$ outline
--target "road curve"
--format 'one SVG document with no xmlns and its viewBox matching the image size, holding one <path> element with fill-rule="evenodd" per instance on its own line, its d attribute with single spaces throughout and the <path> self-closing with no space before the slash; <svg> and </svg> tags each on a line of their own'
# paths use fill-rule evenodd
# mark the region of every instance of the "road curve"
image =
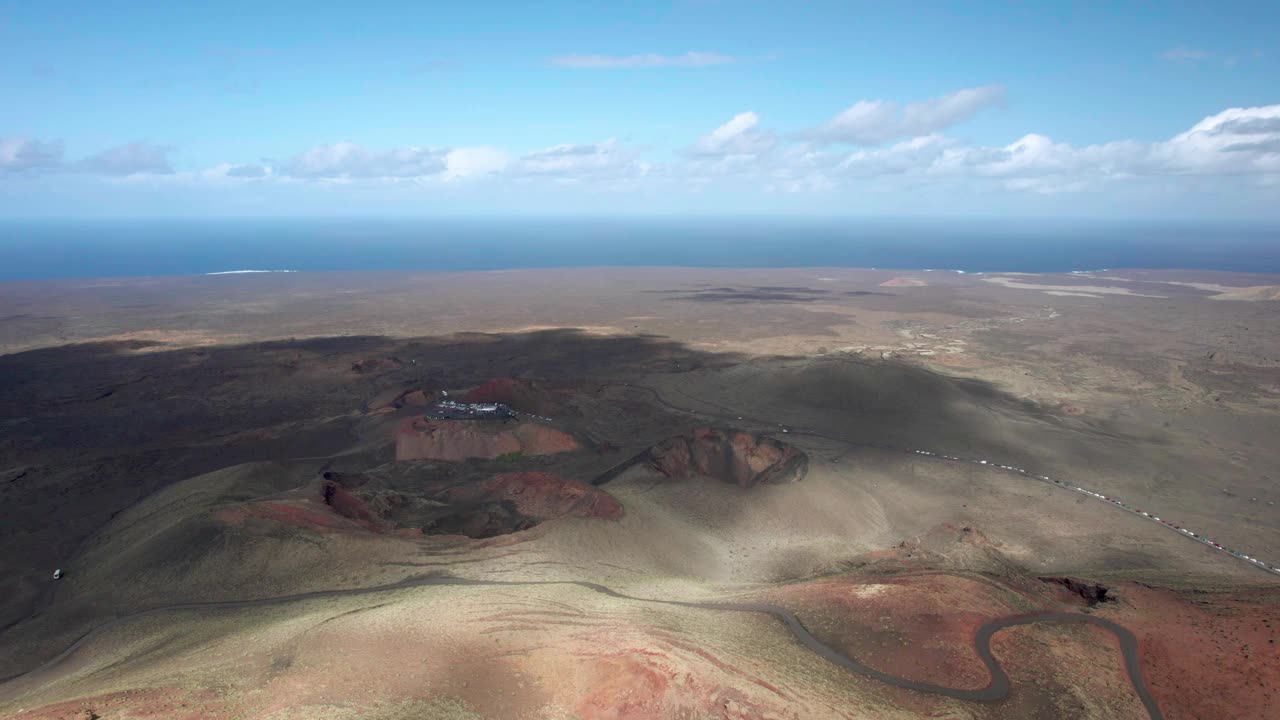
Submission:
<svg viewBox="0 0 1280 720">
<path fill-rule="evenodd" d="M 1126 628 L 1108 620 L 1080 613 L 1048 612 L 999 618 L 982 625 L 974 638 L 975 649 L 988 671 L 991 679 L 983 689 L 954 688 L 917 681 L 880 671 L 826 644 L 810 633 L 792 611 L 777 605 L 756 602 L 728 603 L 677 601 L 630 596 L 603 585 L 585 581 L 518 581 L 486 580 L 434 575 L 411 577 L 392 584 L 371 587 L 318 591 L 261 599 L 178 604 L 139 611 L 118 617 L 92 628 L 56 656 L 33 670 L 0 680 L 0 698 L 20 692 L 27 681 L 34 681 L 63 662 L 91 640 L 115 626 L 143 617 L 169 612 L 196 610 L 240 609 L 270 606 L 309 600 L 372 594 L 425 586 L 519 586 L 574 585 L 617 599 L 699 609 L 770 614 L 780 620 L 802 645 L 830 662 L 860 675 L 898 688 L 974 702 L 994 702 L 1007 698 L 1011 685 L 1009 676 L 993 655 L 990 644 L 993 636 L 1004 628 L 1037 623 L 1066 624 L 1089 624 L 1106 630 L 1117 638 L 1130 682 L 1152 720 L 1165 720 L 1147 686 L 1141 668 L 1136 637 Z"/>
</svg>

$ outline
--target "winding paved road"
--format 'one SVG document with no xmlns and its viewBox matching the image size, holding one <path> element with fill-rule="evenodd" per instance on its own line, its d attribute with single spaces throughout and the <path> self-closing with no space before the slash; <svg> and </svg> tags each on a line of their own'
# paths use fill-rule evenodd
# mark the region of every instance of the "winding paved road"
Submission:
<svg viewBox="0 0 1280 720">
<path fill-rule="evenodd" d="M 4 679 L 0 687 L 0 697 L 12 695 L 13 691 L 21 692 L 24 681 L 33 681 L 58 666 L 91 640 L 115 627 L 136 619 L 171 612 L 199 610 L 240 609 L 280 605 L 300 601 L 372 594 L 425 586 L 521 586 L 574 585 L 618 599 L 699 609 L 770 614 L 779 619 L 802 645 L 830 662 L 858 674 L 899 688 L 975 702 L 994 702 L 1008 697 L 1011 679 L 992 653 L 990 640 L 999 631 L 1009 627 L 1038 623 L 1069 624 L 1089 624 L 1106 630 L 1117 638 L 1129 679 L 1152 720 L 1163 720 L 1163 715 L 1148 688 L 1142 674 L 1136 637 L 1124 627 L 1105 619 L 1079 613 L 1047 612 L 994 619 L 980 627 L 974 639 L 975 649 L 988 671 L 991 679 L 983 689 L 954 688 L 917 681 L 880 671 L 826 644 L 810 633 L 792 611 L 777 605 L 756 602 L 734 603 L 697 602 L 645 598 L 627 595 L 600 584 L 583 581 L 512 581 L 472 579 L 448 576 L 420 576 L 381 586 L 320 591 L 263 599 L 179 604 L 143 610 L 115 618 L 91 629 L 53 658 L 31 671 Z"/>
</svg>

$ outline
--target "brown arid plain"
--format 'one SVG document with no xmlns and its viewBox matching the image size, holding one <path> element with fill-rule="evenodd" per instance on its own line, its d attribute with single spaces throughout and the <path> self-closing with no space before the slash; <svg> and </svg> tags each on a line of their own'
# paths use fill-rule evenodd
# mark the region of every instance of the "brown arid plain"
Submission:
<svg viewBox="0 0 1280 720">
<path fill-rule="evenodd" d="M 1280 277 L 1207 272 L 1122 270 L 1052 275 L 839 269 L 600 268 L 469 273 L 285 273 L 0 283 L 0 718 L 44 719 L 750 719 L 1280 718 L 1280 576 L 1263 565 L 1280 563 Z M 438 410 L 450 402 L 509 405 L 515 417 L 457 418 Z"/>
</svg>

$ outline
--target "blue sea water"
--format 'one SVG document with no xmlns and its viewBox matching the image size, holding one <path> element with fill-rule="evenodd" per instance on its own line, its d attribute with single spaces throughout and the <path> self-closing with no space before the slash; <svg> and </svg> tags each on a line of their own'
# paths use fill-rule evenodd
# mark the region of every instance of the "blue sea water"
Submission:
<svg viewBox="0 0 1280 720">
<path fill-rule="evenodd" d="M 671 265 L 702 267 L 775 267 L 824 266 L 1041 272 L 1130 267 L 1280 272 L 1280 224 L 957 219 L 953 220 L 745 217 L 649 218 L 501 218 L 375 219 L 65 220 L 0 220 L 0 280 L 196 274 L 245 269 L 334 270 L 480 270 L 557 267 Z"/>
</svg>

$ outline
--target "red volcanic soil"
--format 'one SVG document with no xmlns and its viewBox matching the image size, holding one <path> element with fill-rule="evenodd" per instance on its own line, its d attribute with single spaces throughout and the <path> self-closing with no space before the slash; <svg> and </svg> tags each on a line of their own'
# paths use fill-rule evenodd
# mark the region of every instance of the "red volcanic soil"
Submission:
<svg viewBox="0 0 1280 720">
<path fill-rule="evenodd" d="M 667 477 L 685 477 L 691 474 L 698 474 L 747 487 L 763 483 L 777 483 L 797 481 L 807 473 L 808 458 L 796 448 L 771 438 L 753 435 L 740 430 L 726 430 L 704 427 L 695 429 L 690 435 L 673 437 L 651 448 L 649 452 L 649 464 Z"/>
<path fill-rule="evenodd" d="M 976 690 L 986 686 L 990 678 L 973 645 L 979 627 L 995 619 L 1046 610 L 1080 612 L 1087 608 L 1084 600 L 1061 585 L 1028 578 L 996 578 L 979 574 L 918 571 L 896 575 L 836 577 L 780 588 L 767 594 L 766 600 L 793 609 L 808 629 L 823 641 L 878 670 L 910 679 L 954 688 Z M 1011 695 L 981 716 L 989 718 L 1068 717 L 1094 716 L 1101 709 L 1104 717 L 1141 717 L 1143 710 L 1126 675 L 1116 639 L 1098 628 L 1033 625 L 1001 631 L 992 638 L 992 651 L 1014 681 Z M 896 690 L 895 700 L 922 717 L 932 717 L 954 702 L 945 698 Z"/>
<path fill-rule="evenodd" d="M 571 435 L 547 426 L 529 422 L 515 424 L 437 419 L 430 419 L 420 416 L 407 419 L 401 423 L 395 434 L 396 460 L 426 459 L 456 461 L 472 458 L 493 458 L 514 453 L 526 455 L 544 455 L 581 450 L 582 444 Z"/>
<path fill-rule="evenodd" d="M 929 284 L 922 279 L 906 277 L 895 277 L 878 285 L 882 287 L 917 287 L 926 286 Z"/>
<path fill-rule="evenodd" d="M 1132 630 L 1139 639 L 1144 670 L 1150 689 L 1168 718 L 1280 718 L 1280 595 L 1275 590 L 1231 593 L 1181 594 L 1172 591 L 1126 583 L 1117 590 L 1127 602 L 1108 615 Z"/>
<path fill-rule="evenodd" d="M 613 496 L 590 485 L 574 480 L 566 479 L 544 472 L 516 472 L 497 475 L 474 486 L 476 494 L 491 500 L 510 500 L 521 514 L 543 520 L 565 516 L 617 519 L 623 515 L 623 507 Z"/>
<path fill-rule="evenodd" d="M 340 515 L 354 521 L 363 527 L 374 532 L 379 532 L 389 529 L 389 523 L 372 510 L 361 498 L 355 495 L 337 483 L 329 482 L 323 486 L 323 498 L 325 503 Z"/>
<path fill-rule="evenodd" d="M 320 533 L 349 532 L 370 528 L 358 522 L 354 522 L 322 504 L 302 499 L 295 500 L 269 500 L 220 509 L 215 514 L 216 518 L 225 523 L 235 525 L 244 525 L 256 520 L 263 520 Z"/>
<path fill-rule="evenodd" d="M 628 647 L 591 659 L 589 690 L 576 703 L 574 717 L 586 720 L 654 720 L 671 717 L 723 718 L 727 720 L 762 720 L 789 716 L 786 699 L 775 698 L 767 705 L 755 702 L 743 690 L 716 681 L 716 674 L 709 666 L 726 674 L 734 681 L 755 680 L 742 677 L 738 669 L 724 664 L 710 654 L 685 644 L 665 643 L 655 637 L 647 647 Z M 680 656 L 695 656 L 692 660 Z"/>
<path fill-rule="evenodd" d="M 419 528 L 399 528 L 368 505 L 363 498 L 338 482 L 325 482 L 319 498 L 296 496 L 285 499 L 262 500 L 218 509 L 214 514 L 215 519 L 228 525 L 247 526 L 266 522 L 323 534 L 371 531 L 377 533 L 415 536 L 423 534 Z"/>
<path fill-rule="evenodd" d="M 973 689 L 984 687 L 989 678 L 972 645 L 978 626 L 997 618 L 1045 610 L 1088 612 L 1124 625 L 1138 638 L 1144 676 L 1166 718 L 1280 718 L 1280 593 L 1274 590 L 1234 591 L 1230 593 L 1184 593 L 1127 582 L 1114 583 L 1103 593 L 1101 586 L 1072 578 L 997 578 L 975 574 L 917 571 L 877 576 L 847 576 L 796 584 L 770 591 L 763 599 L 792 609 L 815 636 L 875 668 L 899 676 L 951 687 Z M 1073 694 L 1091 698 L 1111 708 L 1114 716 L 1142 716 L 1113 637 L 1097 629 L 1068 629 L 1040 624 L 1002 631 L 992 639 L 993 652 L 1013 678 L 1015 689 L 999 717 L 1062 716 L 1070 708 L 1061 704 Z M 922 716 L 931 710 L 936 698 L 904 693 L 900 701 L 916 705 Z"/>
<path fill-rule="evenodd" d="M 808 629 L 818 637 L 879 670 L 910 679 L 966 689 L 984 688 L 989 678 L 972 644 L 979 626 L 998 617 L 1026 612 L 1029 608 L 1011 594 L 1002 592 L 980 580 L 940 573 L 934 574 L 898 575 L 871 579 L 843 577 L 788 586 L 771 592 L 768 601 L 793 609 Z"/>
<path fill-rule="evenodd" d="M 469 403 L 502 403 L 520 412 L 548 416 L 556 414 L 559 404 L 553 392 L 547 389 L 540 384 L 530 380 L 505 378 L 494 378 L 471 390 L 463 397 L 463 401 Z"/>
<path fill-rule="evenodd" d="M 459 480 L 436 476 L 426 476 L 406 490 L 388 488 L 384 482 L 364 474 L 327 472 L 324 476 L 323 499 L 333 512 L 368 530 L 379 532 L 458 535 L 474 538 L 489 538 L 529 529 L 545 521 L 568 516 L 588 518 L 617 519 L 624 513 L 621 504 L 609 494 L 590 485 L 544 472 L 518 472 L 504 473 L 476 480 Z"/>
<path fill-rule="evenodd" d="M 617 519 L 624 513 L 621 504 L 612 496 L 589 485 L 542 472 L 518 472 L 500 474 L 474 484 L 455 485 L 433 497 L 458 510 L 429 522 L 424 529 L 428 534 L 453 534 L 476 538 L 489 538 L 521 531 L 535 526 L 544 521 L 567 516 L 590 518 Z"/>
</svg>

